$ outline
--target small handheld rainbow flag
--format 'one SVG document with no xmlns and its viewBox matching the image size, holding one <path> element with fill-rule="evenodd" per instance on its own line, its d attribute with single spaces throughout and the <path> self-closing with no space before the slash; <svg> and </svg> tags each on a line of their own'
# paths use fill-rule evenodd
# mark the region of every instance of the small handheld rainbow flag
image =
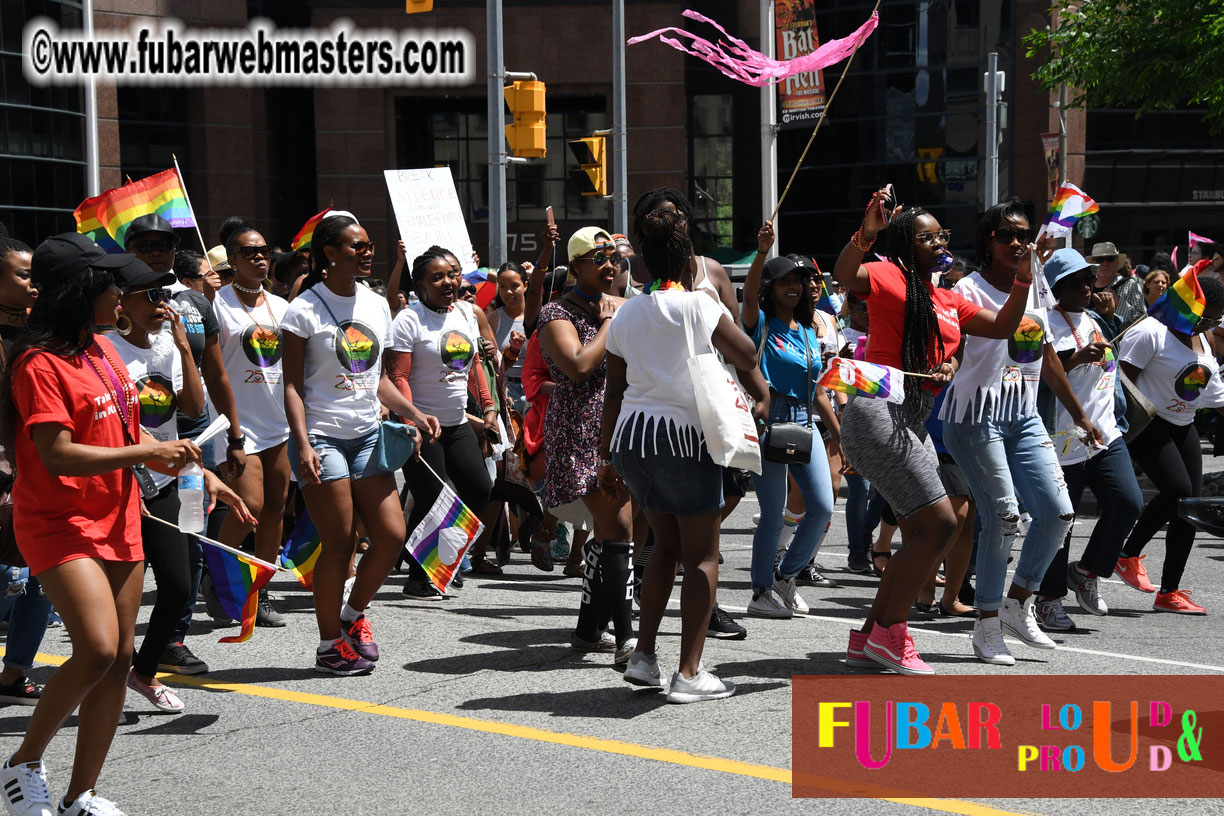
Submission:
<svg viewBox="0 0 1224 816">
<path fill-rule="evenodd" d="M 303 512 L 288 538 L 280 555 L 280 566 L 292 572 L 304 588 L 309 590 L 313 588 L 313 573 L 321 551 L 321 538 L 307 510 Z"/>
<path fill-rule="evenodd" d="M 1085 216 L 1099 212 L 1099 207 L 1095 201 L 1075 185 L 1064 182 L 1053 199 L 1040 231 L 1054 237 L 1069 235 L 1076 221 Z"/>
<path fill-rule="evenodd" d="M 819 381 L 819 385 L 842 393 L 882 399 L 895 404 L 903 404 L 905 399 L 903 373 L 899 370 L 888 366 L 844 358 L 834 358 L 829 361 L 829 366 Z"/>
<path fill-rule="evenodd" d="M 485 528 L 477 517 L 444 482 L 441 492 L 429 512 L 409 537 L 405 547 L 426 572 L 431 582 L 439 591 L 444 593 L 459 570 L 460 562 L 472 543 Z"/>
<path fill-rule="evenodd" d="M 828 290 L 825 284 L 823 275 L 820 270 L 817 264 L 815 276 L 820 285 L 820 294 L 818 299 L 814 305 L 815 309 L 836 316 L 837 312 L 831 301 Z"/>
<path fill-rule="evenodd" d="M 1210 259 L 1203 259 L 1178 279 L 1148 310 L 1148 315 L 1154 317 L 1173 331 L 1187 335 L 1193 335 L 1198 322 L 1205 310 L 1205 298 L 1198 280 L 1199 271 L 1211 263 Z"/>
<path fill-rule="evenodd" d="M 155 213 L 163 217 L 176 229 L 196 226 L 179 175 L 175 169 L 168 169 L 152 176 L 109 190 L 94 198 L 85 201 L 73 212 L 78 224 L 77 231 L 87 235 L 110 253 L 123 252 L 128 225 L 137 217 Z M 100 233 L 104 233 L 114 240 L 105 244 L 100 241 Z"/>
<path fill-rule="evenodd" d="M 333 208 L 329 206 L 319 213 L 308 219 L 293 239 L 291 243 L 291 249 L 296 252 L 297 251 L 310 248 L 313 237 L 314 230 L 318 224 Z"/>
<path fill-rule="evenodd" d="M 241 631 L 239 635 L 218 639 L 222 643 L 240 643 L 249 639 L 253 631 L 257 612 L 258 594 L 276 572 L 276 568 L 272 565 L 211 540 L 202 536 L 196 536 L 205 545 L 203 551 L 215 589 L 217 598 L 227 615 L 241 622 Z"/>
</svg>

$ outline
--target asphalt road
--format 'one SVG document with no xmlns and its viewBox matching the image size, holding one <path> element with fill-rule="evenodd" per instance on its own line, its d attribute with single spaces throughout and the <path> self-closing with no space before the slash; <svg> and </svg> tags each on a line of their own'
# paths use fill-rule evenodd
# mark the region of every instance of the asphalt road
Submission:
<svg viewBox="0 0 1224 816">
<path fill-rule="evenodd" d="M 376 672 L 365 678 L 326 678 L 312 669 L 316 639 L 311 596 L 284 578 L 271 585 L 291 623 L 282 630 L 260 629 L 246 645 L 218 644 L 216 639 L 234 630 L 214 626 L 201 608 L 188 643 L 213 669 L 198 678 L 167 677 L 188 706 L 182 715 L 163 715 L 129 691 L 127 724 L 120 727 L 98 789 L 132 816 L 466 813 L 754 813 L 784 810 L 861 815 L 922 813 L 1130 814 L 1176 806 L 1181 814 L 1224 813 L 1220 800 L 828 800 L 817 803 L 791 799 L 791 675 L 852 673 L 842 662 L 848 629 L 860 621 L 878 582 L 846 572 L 846 537 L 840 504 L 819 559 L 842 584 L 838 589 L 803 589 L 813 614 L 784 622 L 743 617 L 750 594 L 748 567 L 755 502 L 749 497 L 724 526 L 720 602 L 750 629 L 744 642 L 708 641 L 704 661 L 714 672 L 739 684 L 731 700 L 669 707 L 658 694 L 633 692 L 605 656 L 583 656 L 567 647 L 578 603 L 579 581 L 537 571 L 518 553 L 502 578 L 475 578 L 441 602 L 408 601 L 394 575 L 369 612 L 383 656 Z M 1219 580 L 1223 542 L 1201 536 L 1183 583 L 1213 615 L 1196 618 L 1153 613 L 1150 597 L 1110 579 L 1102 591 L 1113 613 L 1104 619 L 1078 614 L 1079 632 L 1058 637 L 1060 649 L 1039 652 L 1014 644 L 1015 668 L 988 667 L 973 658 L 968 639 L 972 621 L 955 618 L 913 624 L 922 655 L 942 674 L 1224 674 L 1223 592 Z M 73 718 L 46 755 L 53 792 L 65 785 L 75 731 Z M 661 666 L 669 676 L 677 660 L 679 623 L 674 604 L 660 639 Z M 11 751 L 24 729 L 28 709 L 0 709 L 0 739 Z M 71 652 L 65 634 L 51 629 L 42 648 L 47 665 Z M 1164 546 L 1153 543 L 1147 564 L 1158 575 Z M 1093 520 L 1086 519 L 1075 530 L 1077 553 Z M 53 668 L 40 664 L 31 675 L 44 681 Z M 1221 470 L 1224 460 L 1207 459 L 1205 470 Z"/>
</svg>

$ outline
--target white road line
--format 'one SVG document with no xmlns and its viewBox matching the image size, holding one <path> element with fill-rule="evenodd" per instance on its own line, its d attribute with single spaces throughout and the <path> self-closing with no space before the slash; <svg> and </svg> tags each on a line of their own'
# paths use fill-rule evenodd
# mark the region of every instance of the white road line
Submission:
<svg viewBox="0 0 1224 816">
<path fill-rule="evenodd" d="M 1224 673 L 1224 666 L 1186 662 L 1167 659 L 1066 646 L 1059 644 L 1057 651 L 1068 652 L 1116 658 L 1140 662 L 1175 666 Z M 912 631 L 962 639 L 971 639 L 971 634 L 956 632 L 949 632 L 938 629 L 911 625 Z M 854 621 L 850 619 L 810 614 L 806 616 L 796 616 L 791 620 L 806 620 L 838 623 L 848 628 Z M 746 608 L 730 606 L 720 603 L 719 606 L 725 610 L 746 614 Z M 669 600 L 669 605 L 679 606 L 679 599 L 674 597 Z"/>
</svg>

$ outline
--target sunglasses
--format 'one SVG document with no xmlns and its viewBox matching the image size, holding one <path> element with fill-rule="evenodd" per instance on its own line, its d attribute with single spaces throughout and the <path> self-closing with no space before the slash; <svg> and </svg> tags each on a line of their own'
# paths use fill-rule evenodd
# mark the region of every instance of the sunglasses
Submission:
<svg viewBox="0 0 1224 816">
<path fill-rule="evenodd" d="M 124 295 L 143 293 L 151 303 L 155 305 L 170 302 L 173 293 L 169 289 L 163 288 L 151 288 L 144 290 L 135 290 L 125 291 Z"/>
<path fill-rule="evenodd" d="M 129 246 L 129 250 L 137 253 L 144 254 L 159 252 L 173 252 L 177 243 L 169 239 L 163 239 L 152 241 L 142 241 L 134 243 Z"/>
<path fill-rule="evenodd" d="M 927 231 L 915 235 L 915 239 L 919 242 L 927 246 L 933 246 L 937 243 L 941 243 L 946 246 L 950 241 L 951 231 L 946 229 L 936 232 Z"/>
<path fill-rule="evenodd" d="M 375 241 L 358 241 L 356 242 L 348 243 L 343 245 L 352 249 L 354 253 L 359 255 L 367 252 L 371 253 L 375 252 Z"/>
<path fill-rule="evenodd" d="M 1022 244 L 1027 244 L 1033 240 L 1035 233 L 1031 228 L 1021 229 L 1001 228 L 995 230 L 992 234 L 995 239 L 998 243 L 1006 245 L 1010 244 L 1014 241 L 1018 241 Z"/>
<path fill-rule="evenodd" d="M 458 293 L 461 295 L 472 295 L 476 294 L 476 287 L 473 285 L 467 285 L 459 288 Z"/>
<path fill-rule="evenodd" d="M 258 257 L 269 257 L 270 251 L 266 244 L 261 246 L 245 246 L 239 248 L 239 252 L 242 257 L 247 260 L 252 260 Z"/>
<path fill-rule="evenodd" d="M 1101 256 L 1095 259 L 1099 263 L 1109 263 L 1117 261 L 1117 256 Z"/>
<path fill-rule="evenodd" d="M 590 261 L 597 267 L 607 264 L 614 263 L 619 257 L 615 252 L 601 253 L 597 253 L 588 258 L 584 259 Z"/>
</svg>

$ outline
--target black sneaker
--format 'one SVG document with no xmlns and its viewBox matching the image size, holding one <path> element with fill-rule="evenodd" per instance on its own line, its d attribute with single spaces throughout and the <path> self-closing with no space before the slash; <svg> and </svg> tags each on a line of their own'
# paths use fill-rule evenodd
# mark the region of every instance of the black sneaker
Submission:
<svg viewBox="0 0 1224 816">
<path fill-rule="evenodd" d="M 410 579 L 405 583 L 402 592 L 406 597 L 418 600 L 441 600 L 444 596 L 428 581 L 417 581 Z"/>
<path fill-rule="evenodd" d="M 871 564 L 868 558 L 867 552 L 862 550 L 849 550 L 848 569 L 851 573 L 860 574 L 871 573 Z"/>
<path fill-rule="evenodd" d="M 731 618 L 729 614 L 716 604 L 713 608 L 709 622 L 707 635 L 714 638 L 740 640 L 747 638 L 747 630 Z"/>
<path fill-rule="evenodd" d="M 796 578 L 796 584 L 804 586 L 811 586 L 831 588 L 840 586 L 836 582 L 825 575 L 822 570 L 824 569 L 821 565 L 813 563 L 808 565 L 802 569 Z"/>
<path fill-rule="evenodd" d="M 205 662 L 193 654 L 191 650 L 180 641 L 169 645 L 162 654 L 158 664 L 158 671 L 186 675 L 194 675 L 208 673 L 208 667 Z"/>
<path fill-rule="evenodd" d="M 0 705 L 16 705 L 35 706 L 41 697 L 43 686 L 36 684 L 27 677 L 22 676 L 19 680 L 11 684 L 0 686 Z"/>
<path fill-rule="evenodd" d="M 260 627 L 277 628 L 286 626 L 287 622 L 283 616 L 273 608 L 266 588 L 259 591 L 256 621 L 255 625 Z"/>
</svg>

